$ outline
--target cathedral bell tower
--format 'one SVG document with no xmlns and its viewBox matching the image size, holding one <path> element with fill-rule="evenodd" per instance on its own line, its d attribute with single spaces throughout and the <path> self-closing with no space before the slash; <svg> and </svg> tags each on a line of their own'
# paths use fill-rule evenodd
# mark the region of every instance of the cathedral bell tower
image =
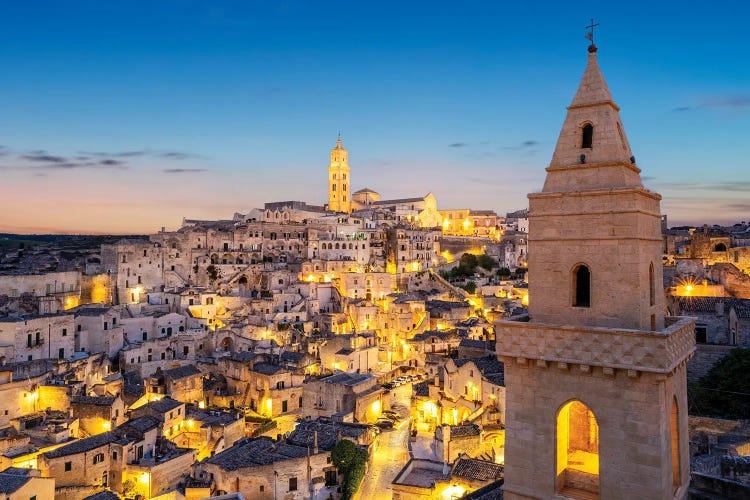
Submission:
<svg viewBox="0 0 750 500">
<path fill-rule="evenodd" d="M 688 318 L 665 317 L 662 278 L 660 196 L 644 188 L 619 115 L 597 62 L 597 48 L 591 43 L 585 72 L 565 118 L 541 193 L 528 194 L 530 204 L 528 245 L 529 315 L 526 321 L 496 321 L 497 353 L 505 365 L 506 399 L 505 499 L 592 498 L 686 499 L 689 479 L 686 372 L 685 364 L 694 350 L 694 322 Z"/>
<path fill-rule="evenodd" d="M 348 163 L 348 151 L 343 147 L 340 134 L 339 134 L 335 148 L 331 150 L 330 157 L 330 163 L 328 169 L 328 206 L 329 210 L 337 212 L 351 213 L 350 182 L 350 169 Z"/>
</svg>

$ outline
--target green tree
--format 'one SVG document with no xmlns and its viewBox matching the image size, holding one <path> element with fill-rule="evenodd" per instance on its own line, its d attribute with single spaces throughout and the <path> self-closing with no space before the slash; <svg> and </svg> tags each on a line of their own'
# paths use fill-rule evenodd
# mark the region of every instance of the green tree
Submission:
<svg viewBox="0 0 750 500">
<path fill-rule="evenodd" d="M 501 277 L 509 277 L 511 274 L 511 270 L 506 267 L 502 267 L 497 270 L 497 275 Z"/>
<path fill-rule="evenodd" d="M 464 289 L 464 290 L 471 294 L 475 293 L 477 287 L 475 282 L 474 281 L 470 281 L 460 287 Z"/>
<path fill-rule="evenodd" d="M 340 440 L 331 450 L 331 456 L 332 462 L 340 471 L 344 473 L 349 470 L 355 458 L 356 446 L 351 440 Z"/>
<path fill-rule="evenodd" d="M 211 265 L 207 266 L 206 270 L 208 274 L 211 281 L 215 281 L 216 280 L 221 276 L 221 272 L 220 271 L 215 265 L 211 264 Z"/>
<path fill-rule="evenodd" d="M 483 255 L 478 256 L 477 261 L 479 266 L 487 270 L 491 270 L 498 266 L 498 262 L 490 256 L 486 254 L 481 254 Z"/>
<path fill-rule="evenodd" d="M 742 348 L 732 349 L 729 354 L 716 363 L 707 374 L 696 383 L 688 385 L 688 398 L 689 414 L 694 415 L 716 417 L 730 419 L 746 419 L 750 413 L 750 379 L 747 375 L 750 371 L 750 349 Z"/>
</svg>

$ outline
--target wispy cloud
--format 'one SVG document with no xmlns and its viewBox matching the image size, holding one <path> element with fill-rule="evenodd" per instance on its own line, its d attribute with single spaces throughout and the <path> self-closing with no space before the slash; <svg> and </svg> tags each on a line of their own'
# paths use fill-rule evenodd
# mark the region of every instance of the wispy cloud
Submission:
<svg viewBox="0 0 750 500">
<path fill-rule="evenodd" d="M 206 172 L 206 169 L 194 168 L 171 168 L 169 169 L 164 169 L 162 172 L 170 174 L 193 173 L 197 173 Z"/>
<path fill-rule="evenodd" d="M 750 191 L 750 181 L 718 182 L 686 182 L 664 181 L 653 183 L 661 189 L 686 190 L 709 191 L 742 192 L 744 193 Z"/>
<path fill-rule="evenodd" d="M 193 159 L 199 158 L 199 156 L 194 154 L 182 152 L 171 151 L 169 152 L 164 152 L 159 154 L 158 157 L 176 160 L 180 160 Z"/>
<path fill-rule="evenodd" d="M 702 108 L 720 108 L 740 110 L 750 109 L 750 95 L 728 95 L 724 96 L 702 97 L 696 104 L 692 106 L 680 106 L 672 109 L 673 112 L 683 112 L 690 111 Z"/>
</svg>

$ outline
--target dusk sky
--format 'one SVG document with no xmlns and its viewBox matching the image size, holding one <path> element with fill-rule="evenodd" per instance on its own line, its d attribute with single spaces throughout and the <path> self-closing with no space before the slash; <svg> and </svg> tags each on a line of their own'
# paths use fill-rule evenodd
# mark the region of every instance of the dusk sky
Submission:
<svg viewBox="0 0 750 500">
<path fill-rule="evenodd" d="M 313 1 L 223 2 L 157 1 L 99 2 L 3 2 L 0 28 L 0 232 L 145 233 L 179 227 L 182 217 L 216 219 L 282 199 L 325 202 L 328 155 L 340 130 L 349 155 L 353 190 L 369 186 L 387 198 L 436 194 L 439 208 L 493 209 L 500 213 L 527 207 L 526 193 L 540 190 L 559 130 L 586 63 L 585 27 L 592 16 L 601 24 L 596 34 L 600 65 L 617 105 L 646 186 L 663 195 L 662 209 L 672 225 L 750 221 L 750 9 L 745 2 L 618 2 L 613 9 L 600 2 L 317 2 Z"/>
</svg>

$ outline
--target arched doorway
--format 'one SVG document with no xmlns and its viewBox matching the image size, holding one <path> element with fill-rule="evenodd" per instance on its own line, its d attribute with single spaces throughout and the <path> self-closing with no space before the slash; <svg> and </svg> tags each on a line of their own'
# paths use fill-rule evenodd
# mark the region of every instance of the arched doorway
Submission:
<svg viewBox="0 0 750 500">
<path fill-rule="evenodd" d="M 557 491 L 569 498 L 599 498 L 599 432 L 597 420 L 593 412 L 581 401 L 574 400 L 565 404 L 559 411 L 557 417 L 556 456 Z"/>
</svg>

